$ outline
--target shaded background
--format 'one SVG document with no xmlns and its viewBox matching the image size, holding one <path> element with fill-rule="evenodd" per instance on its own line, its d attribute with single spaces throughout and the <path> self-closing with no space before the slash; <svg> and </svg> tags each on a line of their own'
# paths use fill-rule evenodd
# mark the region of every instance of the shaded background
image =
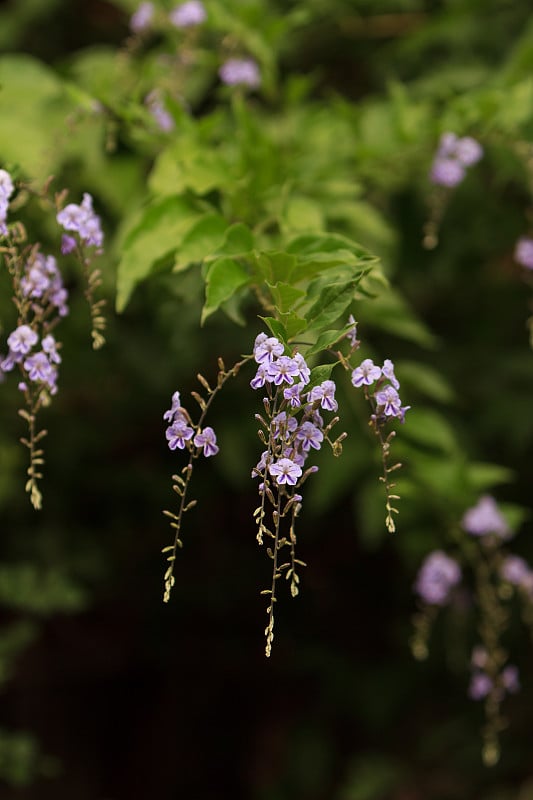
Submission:
<svg viewBox="0 0 533 800">
<path fill-rule="evenodd" d="M 506 702 L 511 727 L 503 736 L 503 758 L 493 770 L 482 768 L 480 754 L 481 708 L 467 699 L 467 658 L 473 635 L 471 619 L 459 609 L 437 621 L 428 663 L 415 663 L 408 648 L 414 604 L 411 588 L 421 555 L 446 541 L 438 514 L 443 497 L 406 496 L 395 537 L 382 531 L 377 459 L 364 429 L 364 409 L 344 463 L 323 465 L 327 489 L 311 491 L 300 525 L 300 555 L 307 563 L 299 598 L 279 597 L 272 658 L 263 658 L 264 603 L 258 591 L 269 584 L 270 563 L 257 547 L 251 514 L 256 498 L 247 476 L 259 450 L 246 378 L 227 387 L 212 417 L 226 455 L 203 465 L 194 484 L 200 507 L 188 516 L 170 605 L 162 605 L 162 549 L 170 537 L 161 509 L 172 505 L 170 479 L 180 456 L 166 451 L 162 415 L 174 390 L 191 391 L 197 370 L 212 376 L 219 353 L 228 364 L 249 350 L 253 336 L 218 315 L 200 331 L 201 284 L 183 290 L 167 276 L 157 276 L 139 290 L 124 315 L 110 316 L 107 348 L 95 355 L 87 345 L 87 315 L 77 277 L 71 275 L 71 314 L 65 322 L 61 391 L 45 418 L 48 433 L 43 512 L 34 514 L 23 491 L 24 452 L 18 445 L 16 389 L 2 385 L 0 445 L 0 568 L 2 695 L 0 718 L 0 771 L 6 800 L 119 800 L 151 796 L 269 800 L 527 800 L 533 796 L 531 644 L 517 620 L 508 640 L 523 677 L 523 692 Z M 428 211 L 417 184 L 374 185 L 374 198 L 395 234 L 390 263 L 392 279 L 440 343 L 433 351 L 367 321 L 364 336 L 381 356 L 436 365 L 455 393 L 444 412 L 466 457 L 499 464 L 513 471 L 513 481 L 499 489 L 499 498 L 531 508 L 533 358 L 527 339 L 528 290 L 512 258 L 512 243 L 522 231 L 529 195 L 520 167 L 512 163 L 495 174 L 486 166 L 459 190 L 442 223 L 440 248 L 428 254 L 419 242 Z M 305 3 L 308 21 L 280 55 L 281 72 L 314 73 L 316 102 L 335 93 L 354 102 L 383 95 L 391 78 L 420 86 L 447 70 L 459 89 L 478 85 L 502 63 L 531 21 L 528 2 L 355 2 Z M 0 41 L 3 51 L 30 53 L 66 72 L 72 53 L 96 42 L 120 45 L 127 31 L 127 14 L 107 2 L 3 2 Z M 515 549 L 533 558 L 529 520 Z M 8 285 L 2 276 L 2 316 L 9 314 Z M 63 177 L 76 186 L 76 164 L 66 164 Z M 104 222 L 110 232 L 117 221 L 110 207 Z M 442 452 L 443 469 L 458 455 Z"/>
</svg>

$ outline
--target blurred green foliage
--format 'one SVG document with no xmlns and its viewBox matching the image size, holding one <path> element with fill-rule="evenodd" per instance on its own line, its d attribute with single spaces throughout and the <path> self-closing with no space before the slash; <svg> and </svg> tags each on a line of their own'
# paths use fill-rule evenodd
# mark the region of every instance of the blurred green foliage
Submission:
<svg viewBox="0 0 533 800">
<path fill-rule="evenodd" d="M 531 289 L 513 258 L 515 240 L 532 226 L 533 17 L 527 0 L 333 0 L 208 2 L 209 24 L 190 35 L 163 27 L 136 45 L 127 37 L 133 2 L 18 0 L 0 8 L 0 166 L 40 187 L 49 175 L 74 203 L 89 190 L 107 231 L 102 267 L 109 312 L 108 347 L 98 355 L 90 351 L 82 282 L 66 260 L 72 312 L 64 322 L 60 392 L 45 416 L 48 430 L 43 513 L 36 516 L 26 505 L 16 385 L 0 386 L 0 528 L 2 532 L 0 674 L 6 705 L 0 721 L 0 774 L 7 798 L 140 797 L 159 791 L 171 796 L 336 800 L 527 800 L 531 791 L 529 727 L 531 645 L 517 623 L 508 641 L 524 676 L 522 696 L 510 701 L 501 764 L 487 772 L 478 757 L 482 712 L 466 698 L 467 662 L 475 631 L 471 610 L 438 621 L 429 663 L 415 664 L 408 651 L 413 581 L 420 560 L 429 550 L 449 544 L 464 510 L 486 491 L 496 493 L 519 536 L 515 549 L 530 560 L 533 357 L 528 341 Z M 301 555 L 308 564 L 299 600 L 281 602 L 273 663 L 262 664 L 259 637 L 264 611 L 257 595 L 267 575 L 255 550 L 249 472 L 259 453 L 247 374 L 227 387 L 212 414 L 222 451 L 196 478 L 199 508 L 188 517 L 189 530 L 171 608 L 160 608 L 161 550 L 168 534 L 158 509 L 167 507 L 176 458 L 165 450 L 161 417 L 173 390 L 191 391 L 198 370 L 211 380 L 219 354 L 228 364 L 250 351 L 262 311 L 254 287 L 263 283 L 287 333 L 294 333 L 313 305 L 306 292 L 326 292 L 319 275 L 326 262 L 348 288 L 335 313 L 356 315 L 363 357 L 393 358 L 410 413 L 395 442 L 401 502 L 397 536 L 385 531 L 378 451 L 366 428 L 366 409 L 349 385 L 338 389 L 344 427 L 350 431 L 341 460 L 322 460 L 301 517 Z M 473 135 L 484 145 L 485 157 L 438 209 L 428 173 L 441 132 Z M 231 52 L 248 53 L 261 64 L 262 88 L 248 96 L 220 85 L 216 69 Z M 176 127 L 169 133 L 160 132 L 143 100 L 157 86 Z M 30 213 L 24 223 L 46 250 L 58 242 L 47 216 Z M 0 273 L 0 332 L 4 341 L 14 319 L 8 279 Z M 437 225 L 438 245 L 422 247 L 428 220 Z M 40 754 L 59 755 L 61 767 Z"/>
</svg>

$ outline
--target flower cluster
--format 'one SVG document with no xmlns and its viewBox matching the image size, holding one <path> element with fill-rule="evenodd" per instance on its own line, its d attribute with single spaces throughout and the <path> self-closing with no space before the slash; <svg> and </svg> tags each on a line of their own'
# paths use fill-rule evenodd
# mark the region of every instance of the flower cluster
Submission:
<svg viewBox="0 0 533 800">
<path fill-rule="evenodd" d="M 483 157 L 483 150 L 480 144 L 471 137 L 465 137 L 459 138 L 455 133 L 447 132 L 442 135 L 431 169 L 430 176 L 433 183 L 451 188 L 457 186 L 465 177 L 467 168 L 478 162 Z"/>
<path fill-rule="evenodd" d="M 168 21 L 175 27 L 182 29 L 196 26 L 201 24 L 207 19 L 207 13 L 203 3 L 199 0 L 187 0 L 187 1 L 174 7 L 168 15 Z M 130 30 L 136 34 L 141 34 L 151 28 L 155 14 L 155 8 L 153 2 L 142 2 L 130 18 Z"/>
<path fill-rule="evenodd" d="M 231 58 L 224 62 L 219 70 L 219 76 L 223 83 L 229 86 L 236 86 L 234 85 L 246 86 L 251 89 L 255 89 L 259 87 L 261 83 L 261 75 L 257 63 L 253 60 L 249 58 Z"/>
<path fill-rule="evenodd" d="M 78 205 L 71 203 L 57 213 L 57 221 L 64 230 L 77 233 L 81 241 L 86 245 L 101 248 L 103 243 L 103 234 L 100 219 L 93 209 L 93 201 L 90 194 L 84 192 L 82 203 Z M 76 245 L 76 239 L 69 235 L 63 236 L 62 249 L 63 254 L 74 251 Z"/>
<path fill-rule="evenodd" d="M 520 691 L 519 669 L 513 664 L 507 664 L 499 673 L 497 664 L 491 663 L 491 657 L 489 653 L 483 646 L 478 645 L 472 650 L 471 663 L 472 674 L 468 690 L 469 697 L 474 700 L 481 700 L 493 693 L 498 702 L 502 701 L 507 693 L 516 693 Z"/>
<path fill-rule="evenodd" d="M 462 542 L 463 560 L 467 560 L 473 574 L 475 604 L 469 603 L 469 590 L 462 590 L 463 610 L 476 610 L 480 643 L 474 647 L 470 664 L 471 671 L 468 695 L 472 700 L 484 700 L 486 723 L 483 730 L 483 759 L 488 766 L 497 762 L 499 754 L 498 736 L 502 728 L 501 705 L 506 696 L 520 690 L 518 668 L 511 663 L 503 643 L 509 623 L 509 614 L 505 604 L 516 594 L 522 603 L 524 620 L 531 626 L 533 606 L 533 571 L 523 557 L 503 551 L 505 544 L 512 536 L 512 531 L 493 497 L 484 494 L 477 503 L 466 511 L 461 520 L 461 528 L 471 537 Z M 452 601 L 456 589 L 462 580 L 462 571 L 459 561 L 438 550 L 428 555 L 421 566 L 413 587 L 421 602 L 420 610 L 414 618 L 413 654 L 419 658 L 426 658 L 430 628 L 438 610 Z"/>
<path fill-rule="evenodd" d="M 414 586 L 414 590 L 425 603 L 443 606 L 449 602 L 453 588 L 458 585 L 461 579 L 461 569 L 457 561 L 453 559 L 440 550 L 432 552 L 426 557 L 419 570 Z"/>
<path fill-rule="evenodd" d="M 170 450 L 197 448 L 197 453 L 201 452 L 204 456 L 209 457 L 217 454 L 219 450 L 214 430 L 207 426 L 202 429 L 198 426 L 194 426 L 187 411 L 181 404 L 180 392 L 176 391 L 172 396 L 172 407 L 164 413 L 163 418 L 170 423 L 166 430 L 166 439 Z"/>
<path fill-rule="evenodd" d="M 6 224 L 9 200 L 14 190 L 14 185 L 10 175 L 6 170 L 0 168 L 0 235 L 5 236 L 7 235 L 8 231 Z"/>
<path fill-rule="evenodd" d="M 338 407 L 335 397 L 336 386 L 332 380 L 326 380 L 306 391 L 310 378 L 311 371 L 302 355 L 296 351 L 292 356 L 286 355 L 284 345 L 275 337 L 260 333 L 255 340 L 253 351 L 255 360 L 258 365 L 256 374 L 250 384 L 255 390 L 266 386 L 268 395 L 264 400 L 268 423 L 260 417 L 267 435 L 265 440 L 268 444 L 252 474 L 262 478 L 261 491 L 269 474 L 278 486 L 295 486 L 302 477 L 305 464 L 311 451 L 320 449 L 325 438 L 324 421 L 318 409 L 335 412 Z M 331 425 L 326 428 L 326 437 L 330 430 Z"/>
<path fill-rule="evenodd" d="M 471 535 L 482 537 L 487 536 L 492 534 L 502 540 L 508 539 L 511 535 L 511 531 L 508 524 L 499 509 L 494 498 L 488 495 L 485 495 L 481 497 L 476 505 L 466 511 L 462 519 L 461 524 L 464 530 Z"/>
<path fill-rule="evenodd" d="M 368 387 L 376 384 L 374 392 L 369 397 L 373 398 L 375 405 L 375 411 L 374 420 L 383 422 L 396 417 L 402 424 L 405 419 L 405 413 L 411 406 L 402 406 L 398 391 L 400 384 L 395 375 L 393 362 L 389 359 L 385 360 L 382 367 L 375 365 L 372 359 L 368 358 L 352 371 L 351 382 L 355 388 Z"/>
<path fill-rule="evenodd" d="M 524 236 L 519 238 L 516 244 L 514 252 L 514 260 L 519 264 L 529 270 L 533 270 L 533 238 Z"/>
</svg>

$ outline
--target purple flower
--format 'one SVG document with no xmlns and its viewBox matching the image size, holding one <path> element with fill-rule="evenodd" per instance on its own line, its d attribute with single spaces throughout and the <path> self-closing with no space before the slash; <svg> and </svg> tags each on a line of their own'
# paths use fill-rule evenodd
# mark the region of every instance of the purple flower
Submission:
<svg viewBox="0 0 533 800">
<path fill-rule="evenodd" d="M 455 156 L 462 165 L 466 167 L 471 166 L 479 161 L 483 155 L 483 149 L 477 140 L 471 137 L 464 137 L 457 140 L 455 148 Z"/>
<path fill-rule="evenodd" d="M 354 369 L 352 373 L 351 380 L 352 384 L 357 388 L 363 385 L 370 385 L 381 377 L 381 368 L 374 365 L 372 359 L 365 359 L 360 366 Z"/>
<path fill-rule="evenodd" d="M 401 401 L 397 391 L 393 386 L 388 385 L 381 390 L 375 393 L 375 398 L 378 406 L 378 410 L 386 416 L 398 417 L 402 416 L 402 410 Z"/>
<path fill-rule="evenodd" d="M 430 177 L 433 183 L 451 188 L 456 186 L 461 183 L 465 176 L 465 170 L 462 164 L 454 159 L 448 158 L 436 158 L 432 166 Z"/>
<path fill-rule="evenodd" d="M 486 649 L 483 646 L 477 645 L 472 649 L 471 662 L 472 666 L 482 670 L 486 668 L 488 661 L 488 654 Z"/>
<path fill-rule="evenodd" d="M 173 393 L 171 401 L 171 408 L 164 413 L 163 419 L 171 423 L 174 417 L 178 412 L 181 407 L 180 391 L 177 391 Z"/>
<path fill-rule="evenodd" d="M 42 347 L 43 351 L 47 356 L 50 362 L 57 364 L 61 363 L 61 358 L 57 350 L 57 344 L 55 339 L 53 335 L 49 334 L 42 339 Z"/>
<path fill-rule="evenodd" d="M 485 672 L 474 672 L 472 676 L 468 692 L 470 698 L 474 700 L 480 700 L 485 698 L 489 694 L 493 687 L 493 683 L 490 677 Z"/>
<path fill-rule="evenodd" d="M 310 369 L 307 364 L 304 357 L 300 353 L 296 352 L 293 357 L 293 362 L 297 365 L 298 369 L 297 378 L 298 376 L 303 385 L 307 384 L 309 382 L 310 374 Z"/>
<path fill-rule="evenodd" d="M 382 371 L 383 376 L 389 380 L 393 387 L 397 390 L 400 388 L 400 384 L 395 375 L 394 370 L 394 364 L 390 359 L 386 359 L 383 364 Z"/>
<path fill-rule="evenodd" d="M 131 17 L 130 22 L 130 29 L 135 33 L 139 33 L 148 28 L 151 22 L 155 11 L 153 3 L 149 2 L 142 2 Z"/>
<path fill-rule="evenodd" d="M 271 424 L 272 431 L 274 438 L 278 438 L 287 439 L 291 433 L 295 431 L 298 426 L 296 418 L 292 416 L 288 416 L 285 411 L 279 413 L 272 419 Z"/>
<path fill-rule="evenodd" d="M 76 239 L 73 237 L 63 233 L 61 243 L 61 253 L 64 255 L 68 255 L 76 249 Z"/>
<path fill-rule="evenodd" d="M 294 383 L 294 378 L 299 375 L 299 368 L 296 362 L 291 357 L 283 355 L 270 363 L 268 367 L 268 377 L 274 384 L 278 386 L 284 383 L 291 385 Z"/>
<path fill-rule="evenodd" d="M 269 471 L 272 476 L 276 478 L 276 482 L 280 485 L 286 484 L 293 486 L 297 483 L 298 478 L 302 476 L 302 468 L 288 458 L 284 457 L 269 466 Z"/>
<path fill-rule="evenodd" d="M 254 89 L 260 87 L 261 79 L 259 68 L 254 60 L 247 58 L 233 58 L 226 61 L 219 69 L 219 75 L 223 83 L 227 85 L 244 85 Z"/>
<path fill-rule="evenodd" d="M 93 212 L 92 197 L 89 193 L 84 193 L 81 205 L 69 204 L 57 214 L 57 221 L 65 230 L 77 232 L 81 240 L 90 246 L 101 247 L 103 243 L 103 234 L 100 224 L 100 218 Z"/>
<path fill-rule="evenodd" d="M 194 438 L 194 443 L 196 447 L 203 448 L 203 456 L 208 457 L 215 455 L 219 452 L 219 448 L 216 443 L 216 436 L 214 430 L 210 427 L 205 427 L 202 431 L 198 432 Z"/>
<path fill-rule="evenodd" d="M 166 438 L 168 442 L 168 446 L 171 450 L 175 450 L 176 448 L 183 449 L 186 447 L 186 443 L 193 437 L 194 433 L 193 428 L 189 426 L 186 417 L 182 414 L 178 413 L 170 426 L 166 430 Z"/>
<path fill-rule="evenodd" d="M 324 436 L 321 430 L 310 421 L 306 421 L 298 428 L 295 439 L 301 442 L 302 450 L 309 451 L 311 447 L 318 450 L 320 449 Z"/>
<path fill-rule="evenodd" d="M 308 399 L 310 403 L 320 400 L 320 404 L 323 409 L 334 412 L 338 410 L 338 404 L 335 398 L 336 384 L 330 380 L 326 380 L 319 385 L 314 387 L 308 395 Z"/>
<path fill-rule="evenodd" d="M 502 579 L 515 586 L 529 586 L 532 582 L 533 574 L 529 566 L 525 560 L 519 556 L 515 555 L 509 555 L 504 560 L 501 566 L 500 571 Z"/>
<path fill-rule="evenodd" d="M 9 203 L 9 198 L 14 190 L 14 185 L 10 175 L 6 170 L 0 169 L 0 235 L 7 235 L 8 231 L 6 224 L 7 214 Z"/>
<path fill-rule="evenodd" d="M 53 395 L 57 390 L 56 384 L 57 376 L 57 370 L 50 362 L 47 356 L 44 352 L 38 352 L 25 359 L 23 365 L 28 374 L 29 379 L 34 382 L 40 382 L 47 384 Z"/>
<path fill-rule="evenodd" d="M 206 17 L 206 11 L 202 3 L 198 0 L 188 0 L 188 1 L 176 7 L 169 15 L 170 22 L 177 27 L 182 28 L 198 25 L 205 21 Z"/>
<path fill-rule="evenodd" d="M 356 348 L 359 343 L 357 339 L 357 324 L 353 315 L 351 313 L 348 318 L 348 322 L 352 324 L 352 328 L 346 333 L 345 338 L 347 338 L 352 348 Z"/>
<path fill-rule="evenodd" d="M 501 677 L 502 684 L 505 690 L 510 693 L 517 693 L 521 688 L 518 669 L 515 665 L 509 664 L 502 670 Z"/>
<path fill-rule="evenodd" d="M 25 355 L 29 353 L 31 349 L 38 341 L 38 335 L 30 326 L 23 324 L 10 334 L 7 340 L 7 343 L 12 353 L 19 353 Z"/>
<path fill-rule="evenodd" d="M 481 497 L 477 504 L 465 512 L 461 523 L 464 530 L 474 536 L 484 536 L 488 534 L 494 534 L 502 539 L 508 539 L 511 535 L 510 528 L 499 510 L 493 497 L 486 495 Z"/>
<path fill-rule="evenodd" d="M 289 401 L 291 408 L 300 408 L 302 404 L 300 393 L 303 387 L 304 383 L 296 383 L 288 387 L 283 390 L 283 395 L 285 400 Z"/>
<path fill-rule="evenodd" d="M 458 138 L 455 133 L 447 132 L 442 135 L 439 144 L 431 169 L 430 176 L 433 183 L 451 188 L 459 184 L 465 176 L 465 168 L 477 163 L 483 157 L 483 149 L 479 143 L 471 137 Z"/>
<path fill-rule="evenodd" d="M 523 267 L 533 270 L 533 238 L 525 237 L 520 237 L 516 244 L 514 252 L 514 260 Z"/>
<path fill-rule="evenodd" d="M 268 373 L 268 364 L 259 364 L 256 374 L 250 382 L 250 386 L 254 389 L 262 388 L 265 384 L 265 382 L 271 382 L 271 379 Z"/>
<path fill-rule="evenodd" d="M 458 563 L 453 559 L 446 555 L 443 551 L 437 550 L 428 555 L 421 566 L 416 579 L 414 587 L 415 592 L 427 603 L 443 606 L 448 602 L 451 590 L 461 581 L 461 570 Z"/>
<path fill-rule="evenodd" d="M 264 334 L 259 334 L 255 341 L 254 348 L 254 357 L 256 362 L 260 364 L 270 364 L 274 358 L 283 355 L 284 351 L 284 346 L 276 337 L 268 337 Z"/>
<path fill-rule="evenodd" d="M 175 128 L 175 123 L 174 119 L 164 106 L 163 101 L 158 91 L 153 89 L 146 97 L 144 102 L 158 127 L 162 132 L 167 133 L 171 131 Z"/>
</svg>

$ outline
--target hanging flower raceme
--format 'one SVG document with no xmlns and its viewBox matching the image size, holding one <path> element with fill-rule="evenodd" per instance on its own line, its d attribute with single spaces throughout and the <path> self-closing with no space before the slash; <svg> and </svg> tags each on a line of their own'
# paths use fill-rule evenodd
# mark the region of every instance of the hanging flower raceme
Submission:
<svg viewBox="0 0 533 800">
<path fill-rule="evenodd" d="M 459 137 L 450 131 L 442 135 L 431 169 L 430 176 L 433 183 L 450 188 L 457 186 L 465 177 L 467 168 L 478 162 L 483 157 L 483 148 L 473 137 Z"/>
</svg>

